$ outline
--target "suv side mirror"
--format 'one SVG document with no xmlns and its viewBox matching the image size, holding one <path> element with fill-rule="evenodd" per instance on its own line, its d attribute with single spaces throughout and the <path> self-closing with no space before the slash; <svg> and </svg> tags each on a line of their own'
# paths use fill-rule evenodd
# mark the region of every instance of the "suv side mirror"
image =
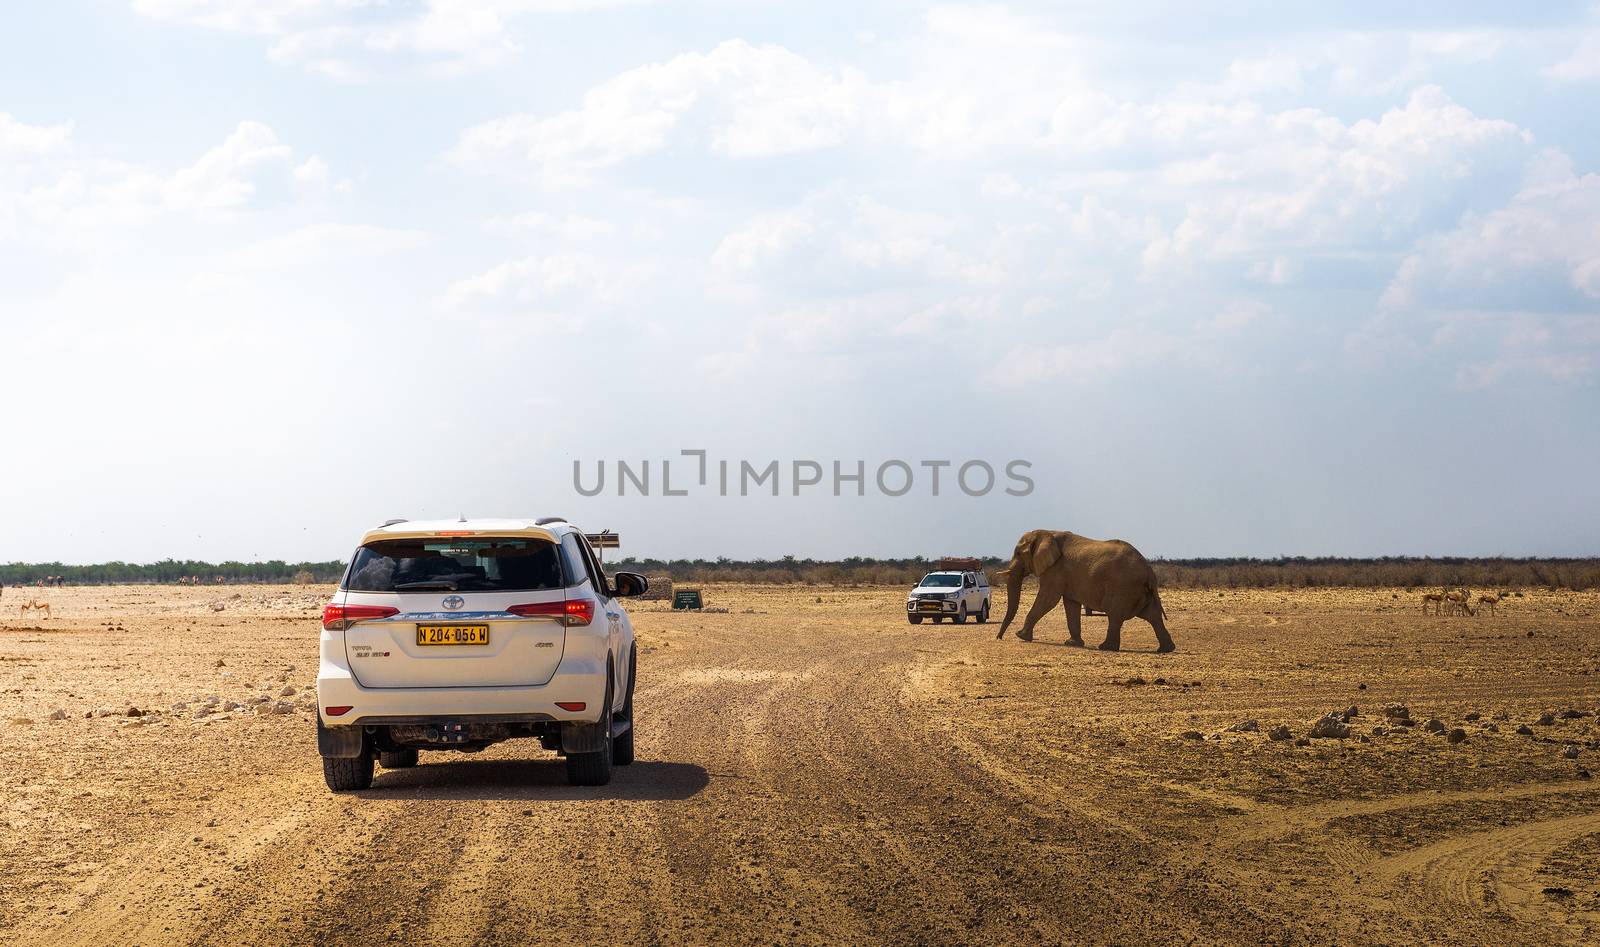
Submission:
<svg viewBox="0 0 1600 947">
<path fill-rule="evenodd" d="M 648 590 L 649 585 L 647 577 L 641 574 L 630 572 L 618 572 L 611 578 L 615 597 L 634 597 L 642 595 Z"/>
</svg>

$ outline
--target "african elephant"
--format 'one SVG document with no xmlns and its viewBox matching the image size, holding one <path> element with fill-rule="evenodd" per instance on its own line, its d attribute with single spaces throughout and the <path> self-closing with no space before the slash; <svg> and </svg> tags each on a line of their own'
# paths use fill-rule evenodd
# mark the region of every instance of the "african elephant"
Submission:
<svg viewBox="0 0 1600 947">
<path fill-rule="evenodd" d="M 997 638 L 1002 637 L 1016 615 L 1023 578 L 1030 573 L 1039 578 L 1039 592 L 1017 637 L 1031 641 L 1034 625 L 1060 601 L 1065 606 L 1072 645 L 1082 647 L 1080 605 L 1107 613 L 1109 628 L 1100 650 L 1120 650 L 1121 623 L 1136 616 L 1152 624 L 1162 653 L 1176 650 L 1164 624 L 1164 611 L 1159 597 L 1155 575 L 1148 561 L 1131 544 L 1118 540 L 1093 540 L 1066 531 L 1032 530 L 1020 537 L 1008 568 L 1000 573 L 1007 577 L 1008 605 Z"/>
</svg>

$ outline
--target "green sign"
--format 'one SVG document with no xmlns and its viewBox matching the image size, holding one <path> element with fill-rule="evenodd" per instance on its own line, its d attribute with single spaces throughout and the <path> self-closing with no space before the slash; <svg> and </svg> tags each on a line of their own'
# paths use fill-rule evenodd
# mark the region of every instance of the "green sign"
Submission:
<svg viewBox="0 0 1600 947">
<path fill-rule="evenodd" d="M 701 609 L 703 605 L 700 590 L 675 590 L 673 598 L 672 609 Z"/>
</svg>

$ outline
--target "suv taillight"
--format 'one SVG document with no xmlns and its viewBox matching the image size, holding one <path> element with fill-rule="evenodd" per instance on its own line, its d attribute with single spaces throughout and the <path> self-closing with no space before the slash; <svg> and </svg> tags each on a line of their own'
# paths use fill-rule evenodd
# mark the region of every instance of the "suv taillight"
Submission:
<svg viewBox="0 0 1600 947">
<path fill-rule="evenodd" d="M 361 620 L 386 618 L 400 613 L 398 608 L 382 606 L 329 604 L 324 607 L 322 620 L 323 627 L 328 630 L 344 630 L 356 622 Z"/>
<path fill-rule="evenodd" d="M 513 605 L 506 609 L 509 613 L 524 617 L 541 616 L 557 617 L 565 626 L 586 626 L 592 622 L 594 615 L 594 604 L 592 600 L 584 599 L 568 600 L 562 601 Z"/>
</svg>

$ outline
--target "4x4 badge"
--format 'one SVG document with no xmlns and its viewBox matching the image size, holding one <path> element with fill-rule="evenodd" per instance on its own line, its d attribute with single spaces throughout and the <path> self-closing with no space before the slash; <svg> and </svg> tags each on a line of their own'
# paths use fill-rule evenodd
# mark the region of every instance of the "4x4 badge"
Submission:
<svg viewBox="0 0 1600 947">
<path fill-rule="evenodd" d="M 442 600 L 443 607 L 448 610 L 457 610 L 463 607 L 464 603 L 463 597 L 456 595 L 451 595 Z"/>
</svg>

